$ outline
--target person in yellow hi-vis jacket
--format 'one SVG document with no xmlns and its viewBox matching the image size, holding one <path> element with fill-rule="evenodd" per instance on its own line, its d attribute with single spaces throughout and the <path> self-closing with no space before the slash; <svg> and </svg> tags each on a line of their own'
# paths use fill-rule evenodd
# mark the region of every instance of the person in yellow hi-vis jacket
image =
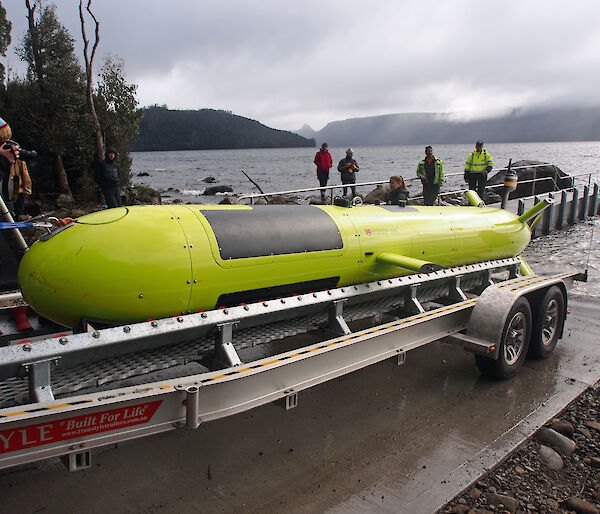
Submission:
<svg viewBox="0 0 600 514">
<path fill-rule="evenodd" d="M 493 160 L 491 154 L 483 148 L 483 141 L 479 140 L 475 144 L 475 149 L 468 157 L 465 166 L 464 175 L 464 179 L 468 184 L 470 189 L 476 191 L 482 199 L 484 199 L 486 182 L 488 173 L 492 170 L 493 164 Z"/>
</svg>

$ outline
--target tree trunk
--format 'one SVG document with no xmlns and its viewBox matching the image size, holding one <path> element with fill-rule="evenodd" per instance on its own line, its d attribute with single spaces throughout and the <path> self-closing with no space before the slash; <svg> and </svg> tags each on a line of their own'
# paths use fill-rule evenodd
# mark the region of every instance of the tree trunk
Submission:
<svg viewBox="0 0 600 514">
<path fill-rule="evenodd" d="M 69 196 L 71 200 L 73 199 L 66 173 L 62 159 L 62 155 L 60 153 L 56 153 L 56 158 L 55 163 L 56 167 L 56 171 L 59 188 L 60 193 L 64 194 Z"/>
<path fill-rule="evenodd" d="M 99 23 L 95 16 L 91 10 L 91 6 L 92 0 L 88 0 L 86 10 L 95 22 L 95 39 L 90 56 L 88 56 L 89 41 L 88 41 L 85 28 L 85 21 L 82 6 L 82 0 L 80 0 L 79 5 L 80 22 L 81 26 L 82 38 L 84 45 L 83 51 L 86 71 L 87 93 L 87 98 L 88 108 L 95 125 L 96 131 L 97 159 L 101 161 L 104 157 L 104 140 L 102 135 L 101 126 L 95 108 L 93 97 L 93 63 L 97 47 L 99 43 Z"/>
<path fill-rule="evenodd" d="M 35 21 L 35 11 L 38 5 L 31 6 L 30 0 L 26 0 L 27 15 L 33 58 L 33 62 L 36 75 L 36 82 L 40 90 L 42 99 L 47 99 L 46 88 L 43 79 L 40 54 L 40 49 L 39 36 Z M 61 154 L 56 152 L 55 169 L 59 187 L 60 194 L 67 194 L 72 201 L 72 195 L 68 181 Z M 46 118 L 51 126 L 53 117 L 47 102 L 43 102 L 46 107 Z"/>
</svg>

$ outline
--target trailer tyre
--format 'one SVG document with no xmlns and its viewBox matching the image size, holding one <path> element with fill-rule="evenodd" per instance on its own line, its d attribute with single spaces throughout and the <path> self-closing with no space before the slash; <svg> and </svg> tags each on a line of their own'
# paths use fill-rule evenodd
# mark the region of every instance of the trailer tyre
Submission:
<svg viewBox="0 0 600 514">
<path fill-rule="evenodd" d="M 546 293 L 541 301 L 535 308 L 535 313 L 533 331 L 528 355 L 534 358 L 540 359 L 547 358 L 554 350 L 562 333 L 565 317 L 565 300 L 561 289 L 556 286 L 552 286 Z"/>
<path fill-rule="evenodd" d="M 512 307 L 508 315 L 507 320 L 503 328 L 499 349 L 499 355 L 497 360 L 478 355 L 475 356 L 477 366 L 482 373 L 489 377 L 499 379 L 506 379 L 515 375 L 525 360 L 530 342 L 532 330 L 532 315 L 529 303 L 526 298 L 519 298 Z"/>
</svg>

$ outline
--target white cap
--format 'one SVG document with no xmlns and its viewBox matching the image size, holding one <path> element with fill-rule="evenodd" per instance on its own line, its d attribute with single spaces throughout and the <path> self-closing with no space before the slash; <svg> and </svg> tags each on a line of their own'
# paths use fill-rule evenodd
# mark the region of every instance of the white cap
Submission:
<svg viewBox="0 0 600 514">
<path fill-rule="evenodd" d="M 352 153 L 353 155 L 353 149 L 351 148 L 349 148 L 346 150 L 346 154 Z"/>
</svg>

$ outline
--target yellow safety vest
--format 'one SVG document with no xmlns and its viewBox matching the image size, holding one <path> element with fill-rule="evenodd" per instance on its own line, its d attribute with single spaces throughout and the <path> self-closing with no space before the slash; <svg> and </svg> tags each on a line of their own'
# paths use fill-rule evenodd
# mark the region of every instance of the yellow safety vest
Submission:
<svg viewBox="0 0 600 514">
<path fill-rule="evenodd" d="M 472 173 L 482 173 L 489 166 L 493 166 L 493 162 L 492 157 L 484 148 L 481 152 L 474 151 L 468 156 L 465 167 L 465 171 Z"/>
</svg>

